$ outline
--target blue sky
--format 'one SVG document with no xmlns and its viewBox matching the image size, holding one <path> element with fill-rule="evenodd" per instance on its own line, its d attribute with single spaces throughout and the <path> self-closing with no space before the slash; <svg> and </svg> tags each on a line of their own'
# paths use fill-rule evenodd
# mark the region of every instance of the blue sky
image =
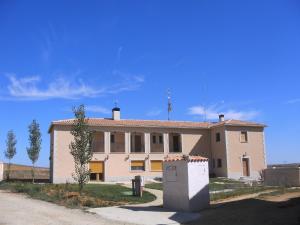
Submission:
<svg viewBox="0 0 300 225">
<path fill-rule="evenodd" d="M 299 162 L 300 104 L 300 63 L 300 2 L 287 0 L 217 1 L 208 0 L 182 1 L 32 1 L 0 0 L 0 102 L 1 106 L 0 139 L 0 160 L 5 160 L 4 155 L 6 132 L 13 128 L 18 138 L 17 154 L 13 162 L 29 164 L 26 149 L 28 145 L 28 125 L 33 119 L 37 119 L 41 126 L 43 145 L 38 165 L 49 166 L 49 137 L 47 130 L 52 120 L 63 119 L 72 117 L 71 107 L 84 103 L 88 110 L 87 115 L 91 117 L 108 117 L 115 101 L 119 104 L 123 118 L 146 119 L 167 119 L 166 93 L 169 87 L 172 93 L 173 111 L 170 119 L 199 121 L 204 119 L 203 110 L 207 112 L 207 119 L 216 120 L 217 113 L 224 113 L 227 119 L 232 118 L 259 121 L 267 124 L 266 137 L 268 163 Z"/>
</svg>

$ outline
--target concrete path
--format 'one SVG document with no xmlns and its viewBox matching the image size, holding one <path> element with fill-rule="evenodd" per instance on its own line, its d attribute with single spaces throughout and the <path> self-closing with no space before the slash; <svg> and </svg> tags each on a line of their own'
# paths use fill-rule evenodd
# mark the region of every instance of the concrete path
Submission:
<svg viewBox="0 0 300 225">
<path fill-rule="evenodd" d="M 0 190 L 0 225 L 108 225 L 122 225 L 127 223 L 122 222 L 122 223 L 102 218 L 101 216 L 88 213 L 78 209 L 70 209 L 50 203 L 38 200 L 31 199 L 25 196 L 25 195 L 7 192 Z"/>
<path fill-rule="evenodd" d="M 186 223 L 200 218 L 200 213 L 192 213 L 178 212 L 167 210 L 162 207 L 163 200 L 162 199 L 163 195 L 162 191 L 158 190 L 150 189 L 145 188 L 145 190 L 155 195 L 156 196 L 156 200 L 152 202 L 143 204 L 133 205 L 117 206 L 113 207 L 95 208 L 89 210 L 89 211 L 97 214 L 107 219 L 128 223 L 138 224 L 145 225 L 160 225 L 164 224 L 166 225 L 173 224 L 171 225 Z"/>
</svg>

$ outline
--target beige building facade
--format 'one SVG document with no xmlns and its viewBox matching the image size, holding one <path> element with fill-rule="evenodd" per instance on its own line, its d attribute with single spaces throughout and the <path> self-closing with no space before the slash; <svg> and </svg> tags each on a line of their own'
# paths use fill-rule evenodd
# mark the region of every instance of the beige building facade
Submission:
<svg viewBox="0 0 300 225">
<path fill-rule="evenodd" d="M 137 175 L 141 175 L 148 179 L 158 178 L 162 176 L 162 163 L 165 157 L 172 156 L 191 155 L 195 156 L 198 155 L 209 158 L 209 164 L 210 174 L 217 176 L 238 179 L 242 177 L 247 177 L 253 179 L 258 179 L 262 170 L 266 168 L 266 163 L 264 139 L 264 131 L 265 125 L 257 123 L 234 120 L 224 120 L 224 115 L 221 115 L 218 123 L 200 122 L 165 121 L 149 120 L 124 120 L 120 118 L 120 109 L 115 107 L 112 111 L 112 118 L 106 119 L 89 118 L 88 123 L 91 131 L 93 131 L 93 158 L 89 165 L 91 173 L 90 181 L 128 181 Z M 69 146 L 73 138 L 70 131 L 74 122 L 73 118 L 68 120 L 52 121 L 49 129 L 50 139 L 50 178 L 53 183 L 58 183 L 73 182 L 72 174 L 74 171 L 74 162 L 69 150 Z"/>
</svg>

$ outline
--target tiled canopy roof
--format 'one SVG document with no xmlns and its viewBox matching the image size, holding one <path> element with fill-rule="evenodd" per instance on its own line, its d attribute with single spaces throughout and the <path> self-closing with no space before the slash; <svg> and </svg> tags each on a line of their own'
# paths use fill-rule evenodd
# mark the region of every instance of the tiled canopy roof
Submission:
<svg viewBox="0 0 300 225">
<path fill-rule="evenodd" d="M 164 161 L 170 162 L 171 161 L 178 161 L 182 160 L 190 162 L 195 162 L 208 161 L 208 158 L 207 158 L 200 156 L 195 156 L 183 155 L 181 156 L 169 156 L 164 159 Z"/>
<path fill-rule="evenodd" d="M 206 122 L 202 122 L 180 121 L 175 121 L 153 120 L 116 120 L 101 118 L 89 118 L 87 121 L 89 126 L 99 126 L 108 127 L 112 126 L 119 127 L 146 127 L 169 128 L 191 128 L 195 129 L 204 128 L 210 128 L 216 126 L 224 125 L 239 126 L 246 126 L 263 127 L 266 125 L 251 122 L 235 120 L 228 120 L 221 122 L 216 123 Z M 75 119 L 68 119 L 64 120 L 53 121 L 50 126 L 49 131 L 50 131 L 53 125 L 73 125 Z"/>
</svg>

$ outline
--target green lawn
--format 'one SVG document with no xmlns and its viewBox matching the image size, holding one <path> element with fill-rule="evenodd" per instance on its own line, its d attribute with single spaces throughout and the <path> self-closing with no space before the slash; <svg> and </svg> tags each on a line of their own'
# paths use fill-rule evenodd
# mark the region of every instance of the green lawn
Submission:
<svg viewBox="0 0 300 225">
<path fill-rule="evenodd" d="M 163 186 L 162 183 L 147 183 L 149 184 L 145 184 L 145 187 L 150 189 L 163 190 Z"/>
<path fill-rule="evenodd" d="M 229 179 L 221 178 L 211 178 L 210 180 L 209 187 L 210 191 L 214 191 L 228 189 L 232 189 L 244 187 L 248 187 L 245 184 L 239 181 Z M 162 183 L 149 183 L 144 186 L 147 188 L 161 190 L 163 189 Z"/>
<path fill-rule="evenodd" d="M 111 206 L 116 205 L 130 204 L 141 203 L 149 202 L 155 200 L 155 196 L 148 192 L 144 192 L 143 197 L 141 198 L 134 196 L 132 196 L 131 189 L 119 185 L 99 184 L 87 184 L 84 188 L 82 195 L 80 196 L 78 192 L 78 186 L 73 184 L 64 184 L 60 185 L 48 184 L 42 184 L 20 183 L 19 182 L 11 183 L 2 182 L 0 185 L 0 189 L 4 189 L 9 190 L 15 192 L 24 193 L 34 198 L 47 201 L 52 202 L 70 207 L 78 207 L 82 206 L 95 207 Z"/>
<path fill-rule="evenodd" d="M 211 178 L 210 181 L 209 185 L 209 189 L 211 192 L 213 191 L 219 191 L 229 189 L 233 189 L 233 191 L 227 192 L 213 193 L 209 194 L 212 201 L 224 199 L 228 198 L 247 194 L 251 194 L 268 190 L 276 190 L 276 188 L 261 186 L 263 185 L 257 185 L 251 186 L 240 181 L 223 178 Z M 162 183 L 150 183 L 145 185 L 146 188 L 161 190 L 163 189 L 163 187 Z"/>
</svg>

